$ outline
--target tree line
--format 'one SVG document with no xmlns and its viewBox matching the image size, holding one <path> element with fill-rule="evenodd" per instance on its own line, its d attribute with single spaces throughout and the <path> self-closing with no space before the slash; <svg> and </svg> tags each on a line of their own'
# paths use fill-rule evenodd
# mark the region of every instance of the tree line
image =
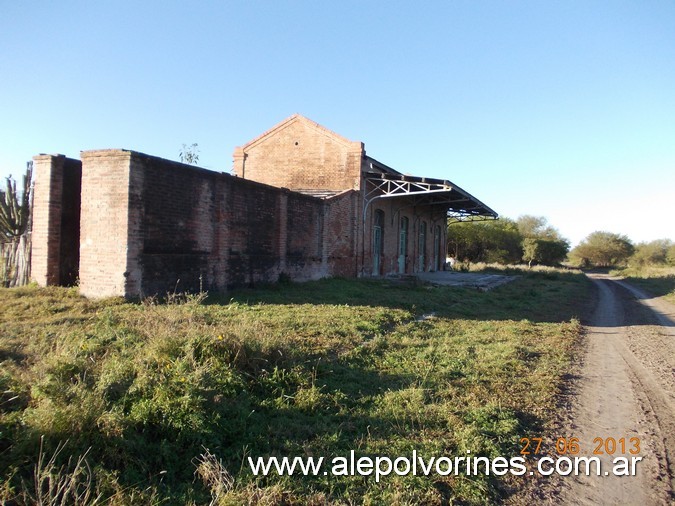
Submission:
<svg viewBox="0 0 675 506">
<path fill-rule="evenodd" d="M 448 224 L 448 254 L 461 262 L 479 262 L 509 264 L 525 263 L 557 266 L 566 259 L 570 246 L 569 241 L 561 236 L 557 229 L 551 226 L 544 217 L 525 215 L 515 220 L 508 218 L 478 222 L 458 222 Z"/>
<path fill-rule="evenodd" d="M 675 266 L 675 243 L 669 239 L 659 239 L 649 242 L 642 242 L 635 245 L 627 236 L 609 232 L 597 231 L 592 233 L 569 253 L 569 262 L 573 265 L 581 267 L 623 267 L 628 266 L 638 268 L 649 266 Z"/>
<path fill-rule="evenodd" d="M 448 254 L 458 261 L 468 263 L 483 262 L 488 263 L 541 265 L 556 266 L 564 263 L 577 267 L 620 267 L 624 266 L 641 267 L 648 265 L 675 265 L 675 243 L 669 239 L 663 239 L 635 244 L 624 235 L 603 231 L 597 231 L 590 234 L 574 248 L 570 250 L 570 242 L 560 234 L 558 230 L 549 224 L 545 217 L 525 215 L 515 220 L 508 218 L 479 222 L 456 222 L 448 224 Z"/>
</svg>

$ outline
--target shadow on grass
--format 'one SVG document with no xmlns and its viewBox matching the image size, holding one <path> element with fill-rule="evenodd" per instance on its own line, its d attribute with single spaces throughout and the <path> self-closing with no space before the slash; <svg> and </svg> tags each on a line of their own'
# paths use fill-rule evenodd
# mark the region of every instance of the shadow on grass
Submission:
<svg viewBox="0 0 675 506">
<path fill-rule="evenodd" d="M 235 290 L 228 295 L 211 295 L 206 304 L 227 304 L 231 302 L 250 304 L 312 305 L 319 304 L 382 307 L 412 311 L 415 316 L 430 314 L 442 317 L 481 320 L 528 320 L 536 322 L 563 322 L 574 318 L 585 319 L 593 297 L 593 291 L 589 281 L 582 273 L 520 273 L 516 280 L 486 292 L 466 287 L 435 287 L 413 282 L 404 283 L 378 279 L 343 279 L 337 278 L 301 283 L 287 283 Z"/>
<path fill-rule="evenodd" d="M 652 296 L 659 297 L 671 294 L 675 292 L 675 276 L 663 276 L 659 277 L 642 278 L 632 277 L 628 277 L 624 280 L 645 291 Z"/>
<path fill-rule="evenodd" d="M 114 472 L 118 487 L 129 490 L 151 486 L 157 490 L 162 503 L 176 504 L 191 496 L 199 504 L 208 502 L 209 494 L 194 478 L 193 459 L 207 448 L 217 455 L 231 473 L 241 479 L 252 474 L 247 459 L 270 456 L 288 457 L 324 456 L 328 461 L 334 457 L 347 457 L 352 449 L 360 456 L 373 453 L 362 440 L 366 436 L 389 441 L 415 440 L 411 436 L 419 427 L 391 416 L 380 415 L 374 405 L 378 396 L 387 391 L 404 390 L 413 384 L 414 378 L 408 375 L 390 374 L 365 368 L 358 359 L 353 364 L 335 359 L 324 363 L 316 369 L 316 384 L 322 396 L 313 402 L 300 403 L 296 385 L 290 385 L 287 392 L 277 386 L 254 384 L 235 397 L 208 401 L 202 406 L 206 421 L 199 427 L 178 428 L 167 423 L 164 415 L 146 423 L 124 423 L 117 434 L 103 434 L 92 422 L 86 432 L 71 433 L 66 426 L 55 426 L 46 431 L 34 431 L 27 428 L 17 429 L 17 441 L 0 447 L 6 462 L 25 462 L 26 466 L 17 469 L 20 477 L 30 481 L 32 468 L 30 460 L 40 452 L 40 440 L 44 437 L 44 453 L 49 457 L 55 453 L 60 444 L 67 440 L 67 450 L 56 462 L 69 469 L 71 456 L 84 455 L 99 468 Z M 326 476 L 311 476 L 294 477 L 286 486 L 300 497 L 310 489 L 325 490 L 337 498 L 347 489 L 357 494 L 365 491 L 368 482 L 330 481 Z M 108 412 L 116 412 L 122 406 L 108 406 Z M 104 496 L 115 493 L 104 488 Z M 436 429 L 445 429 L 445 422 Z M 4 465 L 0 465 L 0 471 L 5 472 Z"/>
<path fill-rule="evenodd" d="M 43 416 L 46 422 L 37 424 L 34 433 L 16 418 L 8 418 L 5 426 L 0 425 L 0 474 L 7 473 L 9 465 L 20 466 L 18 477 L 29 480 L 39 436 L 46 433 L 52 453 L 59 442 L 69 438 L 73 454 L 83 454 L 91 446 L 90 459 L 108 474 L 117 476 L 123 490 L 155 485 L 162 500 L 193 499 L 198 503 L 208 501 L 208 491 L 191 492 L 196 486 L 191 461 L 207 447 L 220 457 L 233 475 L 242 476 L 246 470 L 245 456 L 347 455 L 350 449 L 388 455 L 426 444 L 431 457 L 436 452 L 456 453 L 453 438 L 463 431 L 477 439 L 475 444 L 499 444 L 499 454 L 508 455 L 514 450 L 495 429 L 494 417 L 502 414 L 501 408 L 484 409 L 492 393 L 485 382 L 490 380 L 476 370 L 482 359 L 475 358 L 476 343 L 466 347 L 467 359 L 428 370 L 431 383 L 422 388 L 420 369 L 407 369 L 408 358 L 424 366 L 441 360 L 425 354 L 428 347 L 410 345 L 399 354 L 393 352 L 399 341 L 391 338 L 387 348 L 377 348 L 378 342 L 364 330 L 363 339 L 376 344 L 357 351 L 328 353 L 318 363 L 312 353 L 287 353 L 291 345 L 281 348 L 285 357 L 279 368 L 270 363 L 263 372 L 257 364 L 251 371 L 227 358 L 227 350 L 191 355 L 188 348 L 177 351 L 209 365 L 209 373 L 192 379 L 188 369 L 181 370 L 188 382 L 160 382 L 149 386 L 120 384 L 121 394 L 113 396 L 77 386 L 80 376 L 65 374 L 55 390 L 46 390 L 34 401 L 43 403 L 43 413 L 32 411 L 32 417 Z M 457 319 L 559 322 L 581 316 L 585 301 L 593 295 L 585 276 L 571 273 L 534 273 L 520 276 L 516 281 L 487 292 L 464 288 L 398 284 L 382 280 L 356 280 L 332 279 L 300 284 L 290 283 L 236 291 L 226 296 L 211 296 L 206 303 L 226 305 L 233 301 L 242 304 L 303 305 L 292 312 L 311 321 L 316 305 L 344 305 L 404 309 L 419 319 L 428 314 Z M 318 475 L 310 485 L 305 479 L 282 482 L 300 497 L 317 489 L 338 500 L 363 495 L 369 481 L 332 480 Z M 509 440 L 520 434 L 542 432 L 542 420 L 521 410 L 520 402 L 517 409 L 503 410 L 505 426 L 515 418 L 517 422 L 507 435 Z M 455 392 L 458 399 L 467 388 L 475 388 L 475 405 L 450 404 Z M 520 379 L 509 376 L 508 359 L 494 377 L 509 386 Z M 373 327 L 376 334 L 384 333 L 390 321 L 384 318 Z M 414 325 L 426 339 L 435 339 L 422 322 Z M 230 391 L 224 391 L 219 380 L 236 376 Z M 538 362 L 541 352 L 526 352 L 521 360 Z M 81 378 L 94 378 L 101 372 L 83 373 Z M 111 322 L 116 338 L 121 324 Z M 167 352 L 156 357 L 179 360 Z M 113 353 L 100 356 L 100 360 L 112 360 Z M 419 434 L 425 428 L 437 438 Z M 453 493 L 447 488 L 440 491 L 448 498 Z M 520 391 L 528 390 L 533 386 L 528 382 Z M 476 332 L 489 336 L 491 329 Z M 186 334 L 186 341 L 200 337 Z M 187 312 L 204 310 L 190 306 Z M 119 366 L 123 371 L 126 363 L 121 359 Z M 497 498 L 492 492 L 484 500 Z M 473 374 L 473 383 L 464 379 Z M 138 353 L 151 351 L 140 347 Z"/>
</svg>

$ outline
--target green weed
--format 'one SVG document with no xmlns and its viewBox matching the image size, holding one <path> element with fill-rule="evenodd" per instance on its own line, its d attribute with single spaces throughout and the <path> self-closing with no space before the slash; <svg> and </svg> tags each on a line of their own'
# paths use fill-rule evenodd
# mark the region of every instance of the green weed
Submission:
<svg viewBox="0 0 675 506">
<path fill-rule="evenodd" d="M 41 455 L 53 455 L 53 468 L 70 477 L 80 455 L 86 456 L 86 487 L 76 489 L 110 504 L 149 503 L 210 504 L 444 503 L 486 504 L 504 494 L 496 477 L 389 476 L 378 483 L 359 477 L 253 477 L 246 463 L 246 456 L 346 456 L 352 449 L 360 455 L 383 456 L 411 455 L 414 449 L 422 456 L 514 455 L 521 434 L 544 430 L 556 406 L 556 395 L 574 354 L 589 293 L 586 279 L 577 272 L 534 271 L 488 293 L 466 289 L 395 285 L 379 280 L 326 280 L 302 284 L 285 284 L 215 296 L 130 303 L 117 299 L 89 302 L 70 289 L 28 287 L 0 290 L 0 475 L 0 501 L 28 504 L 34 496 L 33 484 Z"/>
<path fill-rule="evenodd" d="M 675 267 L 671 267 L 650 265 L 631 267 L 612 271 L 611 274 L 624 277 L 631 283 L 645 290 L 649 293 L 659 297 L 663 296 L 668 301 L 675 303 Z"/>
</svg>

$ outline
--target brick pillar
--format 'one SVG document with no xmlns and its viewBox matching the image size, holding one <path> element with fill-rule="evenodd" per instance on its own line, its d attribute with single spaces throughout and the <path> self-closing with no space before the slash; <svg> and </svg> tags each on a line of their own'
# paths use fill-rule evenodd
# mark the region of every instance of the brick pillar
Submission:
<svg viewBox="0 0 675 506">
<path fill-rule="evenodd" d="M 365 266 L 364 262 L 365 248 L 364 240 L 365 226 L 363 218 L 363 210 L 364 202 L 362 193 L 364 190 L 352 193 L 351 200 L 351 230 L 353 241 L 352 240 L 353 248 L 352 253 L 354 260 L 354 277 L 362 277 L 365 273 Z M 367 212 L 372 214 L 373 209 L 370 205 Z"/>
<path fill-rule="evenodd" d="M 287 191 L 279 194 L 278 201 L 278 206 L 279 234 L 279 273 L 285 272 L 286 268 L 286 264 L 288 244 L 288 196 Z"/>
<path fill-rule="evenodd" d="M 83 172 L 80 253 L 80 292 L 86 297 L 103 297 L 114 296 L 137 297 L 142 295 L 140 256 L 142 249 L 142 195 L 143 187 L 141 162 L 133 158 L 133 152 L 121 150 L 82 151 Z"/>
<path fill-rule="evenodd" d="M 360 189 L 362 182 L 362 170 L 365 164 L 365 145 L 361 142 L 351 142 L 350 148 L 347 155 L 346 168 L 349 175 L 349 181 L 351 185 L 351 189 Z"/>
<path fill-rule="evenodd" d="M 323 201 L 320 209 L 319 220 L 319 253 L 321 257 L 321 277 L 325 277 L 331 275 L 329 268 L 328 261 L 329 253 L 328 249 L 331 242 L 331 237 L 329 237 L 329 228 L 327 225 L 327 215 L 329 214 L 330 210 L 326 201 Z"/>
<path fill-rule="evenodd" d="M 214 284 L 217 291 L 224 291 L 227 289 L 227 267 L 229 260 L 230 238 L 229 229 L 231 220 L 228 213 L 229 197 L 228 189 L 232 178 L 226 174 L 221 174 L 216 180 L 214 192 L 218 196 L 215 200 L 215 218 L 214 245 L 212 251 L 212 261 L 214 277 Z"/>
<path fill-rule="evenodd" d="M 63 187 L 63 171 L 65 163 L 65 155 L 38 155 L 33 158 L 34 180 L 32 232 L 31 278 L 41 286 L 58 285 L 60 276 L 59 269 L 60 261 L 61 227 Z"/>
<path fill-rule="evenodd" d="M 245 161 L 246 155 L 242 147 L 236 147 L 233 154 L 233 174 L 241 178 L 245 178 Z"/>
</svg>

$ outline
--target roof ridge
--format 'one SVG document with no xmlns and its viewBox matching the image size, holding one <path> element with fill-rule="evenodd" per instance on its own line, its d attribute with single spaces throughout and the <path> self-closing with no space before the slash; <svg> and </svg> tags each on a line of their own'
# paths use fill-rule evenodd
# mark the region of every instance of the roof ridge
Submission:
<svg viewBox="0 0 675 506">
<path fill-rule="evenodd" d="M 337 133 L 298 113 L 295 113 L 246 143 L 238 147 L 243 150 L 259 142 L 263 139 L 277 131 L 282 129 L 296 121 L 300 121 L 345 144 L 349 144 L 349 145 L 357 143 L 363 145 L 363 143 L 359 141 L 353 141 Z"/>
</svg>

